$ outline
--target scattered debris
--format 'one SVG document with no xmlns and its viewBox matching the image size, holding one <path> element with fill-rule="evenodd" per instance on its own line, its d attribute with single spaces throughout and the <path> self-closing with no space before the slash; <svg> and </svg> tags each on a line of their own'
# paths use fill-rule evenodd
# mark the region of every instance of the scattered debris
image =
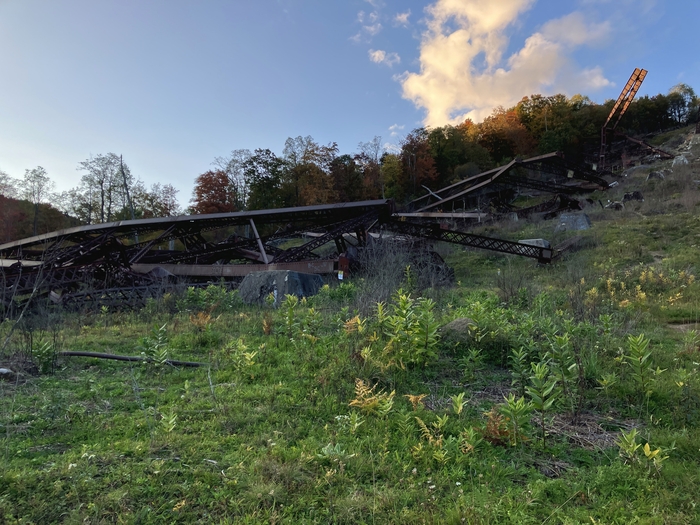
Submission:
<svg viewBox="0 0 700 525">
<path fill-rule="evenodd" d="M 526 244 L 528 245 L 535 246 L 543 248 L 551 248 L 551 243 L 547 240 L 539 238 L 537 239 L 529 239 L 519 240 L 518 242 L 522 244 Z"/>
<path fill-rule="evenodd" d="M 10 381 L 14 381 L 16 377 L 17 376 L 15 372 L 8 368 L 0 368 L 0 380 Z"/>
<path fill-rule="evenodd" d="M 634 166 L 629 168 L 624 171 L 623 174 L 624 177 L 628 177 L 635 174 L 636 173 L 642 171 L 646 171 L 651 169 L 651 166 L 642 164 L 644 165 Z"/>
<path fill-rule="evenodd" d="M 644 199 L 643 195 L 640 191 L 636 190 L 634 191 L 625 193 L 623 196 L 622 202 L 637 201 L 644 201 Z"/>
<path fill-rule="evenodd" d="M 623 203 L 619 201 L 609 201 L 607 205 L 605 207 L 606 209 L 610 209 L 618 211 L 624 210 L 625 207 Z"/>
</svg>

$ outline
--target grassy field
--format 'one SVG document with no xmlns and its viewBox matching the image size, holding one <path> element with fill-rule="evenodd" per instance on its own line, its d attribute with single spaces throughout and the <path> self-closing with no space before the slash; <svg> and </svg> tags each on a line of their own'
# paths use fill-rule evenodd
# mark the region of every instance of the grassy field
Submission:
<svg viewBox="0 0 700 525">
<path fill-rule="evenodd" d="M 325 287 L 318 296 L 299 301 L 289 297 L 279 308 L 244 306 L 236 293 L 217 286 L 166 297 L 137 312 L 98 312 L 87 316 L 53 314 L 15 324 L 5 319 L 0 328 L 6 346 L 0 366 L 28 371 L 0 384 L 0 523 L 512 523 L 516 524 L 593 523 L 700 524 L 700 330 L 700 285 L 697 281 L 700 222 L 695 204 L 700 200 L 693 169 L 686 166 L 661 181 L 645 181 L 648 170 L 637 170 L 599 199 L 617 199 L 626 191 L 641 190 L 647 199 L 616 212 L 593 205 L 587 210 L 594 227 L 584 232 L 578 249 L 553 265 L 539 266 L 528 260 L 440 246 L 457 275 L 454 287 L 422 288 L 420 276 L 407 267 L 397 290 L 382 276 L 368 276 Z M 554 233 L 555 220 L 483 227 L 482 232 L 515 239 L 543 237 L 556 242 L 574 233 Z M 151 362 L 135 363 L 56 356 L 66 350 L 148 356 Z M 168 366 L 167 358 L 207 363 L 198 369 Z"/>
</svg>

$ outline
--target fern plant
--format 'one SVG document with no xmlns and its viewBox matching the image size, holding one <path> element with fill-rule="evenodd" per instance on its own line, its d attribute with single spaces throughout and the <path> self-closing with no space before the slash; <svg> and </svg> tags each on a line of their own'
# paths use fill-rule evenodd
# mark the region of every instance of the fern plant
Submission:
<svg viewBox="0 0 700 525">
<path fill-rule="evenodd" d="M 376 384 L 371 386 L 360 378 L 355 379 L 355 398 L 348 405 L 356 408 L 367 414 L 383 416 L 387 415 L 392 411 L 395 393 L 395 390 L 388 394 L 383 391 L 376 392 Z"/>
</svg>

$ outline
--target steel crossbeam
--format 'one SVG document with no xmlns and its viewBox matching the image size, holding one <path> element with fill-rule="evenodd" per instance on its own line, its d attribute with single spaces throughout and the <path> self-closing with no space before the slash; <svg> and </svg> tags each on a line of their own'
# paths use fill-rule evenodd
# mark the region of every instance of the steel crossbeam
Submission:
<svg viewBox="0 0 700 525">
<path fill-rule="evenodd" d="M 506 240 L 482 236 L 453 230 L 443 229 L 436 225 L 427 225 L 405 221 L 394 220 L 386 224 L 387 228 L 392 231 L 412 236 L 431 239 L 471 247 L 511 254 L 537 259 L 540 263 L 549 263 L 553 258 L 554 254 L 552 249 L 539 247 Z"/>
<path fill-rule="evenodd" d="M 512 170 L 519 167 L 532 171 L 537 171 L 557 176 L 566 180 L 573 179 L 593 183 L 602 189 L 609 187 L 607 181 L 585 169 L 567 164 L 560 153 L 556 152 L 527 159 L 515 159 L 508 164 L 467 178 L 440 190 L 435 191 L 414 200 L 405 207 L 408 211 L 424 212 L 432 210 L 476 192 L 496 183 L 509 186 L 518 186 L 553 193 L 562 193 L 573 194 L 590 189 L 550 180 L 544 180 L 523 175 L 512 175 Z M 432 197 L 438 198 L 437 202 L 429 203 Z"/>
<path fill-rule="evenodd" d="M 277 263 L 286 262 L 296 262 L 307 258 L 312 255 L 313 250 L 331 241 L 338 239 L 342 239 L 343 234 L 349 233 L 362 227 L 366 227 L 376 220 L 378 215 L 374 210 L 359 217 L 340 223 L 336 225 L 326 233 L 301 246 L 284 251 L 274 258 L 273 262 Z"/>
</svg>

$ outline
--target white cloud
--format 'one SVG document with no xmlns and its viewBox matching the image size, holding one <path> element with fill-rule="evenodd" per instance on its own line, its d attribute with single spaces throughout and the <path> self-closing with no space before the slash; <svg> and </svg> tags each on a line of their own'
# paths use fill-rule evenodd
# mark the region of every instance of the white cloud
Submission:
<svg viewBox="0 0 700 525">
<path fill-rule="evenodd" d="M 389 53 L 383 50 L 376 50 L 370 49 L 368 53 L 371 61 L 378 64 L 385 64 L 390 67 L 396 64 L 400 63 L 400 57 L 397 53 L 393 52 Z"/>
<path fill-rule="evenodd" d="M 403 13 L 397 13 L 394 17 L 394 24 L 397 25 L 403 26 L 405 27 L 409 25 L 409 18 L 411 14 L 410 8 L 407 12 Z"/>
<path fill-rule="evenodd" d="M 375 24 L 363 26 L 363 29 L 368 35 L 373 36 L 377 34 L 381 31 L 382 27 L 381 23 L 375 23 Z"/>
<path fill-rule="evenodd" d="M 383 27 L 380 21 L 381 16 L 379 11 L 375 10 L 367 14 L 365 11 L 358 11 L 357 20 L 361 25 L 361 30 L 349 39 L 355 42 L 359 43 L 363 41 L 371 41 L 372 37 L 380 33 Z M 376 8 L 380 5 L 378 2 L 369 2 Z"/>
<path fill-rule="evenodd" d="M 401 147 L 397 144 L 396 144 L 388 142 L 383 144 L 383 148 L 387 153 L 396 154 L 400 153 L 401 151 Z"/>
<path fill-rule="evenodd" d="M 404 97 L 426 110 L 424 125 L 433 126 L 462 122 L 466 117 L 479 121 L 490 114 L 495 106 L 512 106 L 525 95 L 545 91 L 580 92 L 583 87 L 599 88 L 609 84 L 599 67 L 581 71 L 569 56 L 574 47 L 603 42 L 611 30 L 609 24 L 589 24 L 581 13 L 574 13 L 545 23 L 540 30 L 526 39 L 521 49 L 509 56 L 503 57 L 509 42 L 505 30 L 533 5 L 535 0 L 469 0 L 438 0 L 426 9 L 428 30 L 423 34 L 420 49 L 420 73 L 405 73 L 401 80 Z"/>
<path fill-rule="evenodd" d="M 399 135 L 401 130 L 402 131 L 405 127 L 405 125 L 392 124 L 389 128 L 388 128 L 390 132 L 390 136 L 394 137 Z"/>
</svg>

